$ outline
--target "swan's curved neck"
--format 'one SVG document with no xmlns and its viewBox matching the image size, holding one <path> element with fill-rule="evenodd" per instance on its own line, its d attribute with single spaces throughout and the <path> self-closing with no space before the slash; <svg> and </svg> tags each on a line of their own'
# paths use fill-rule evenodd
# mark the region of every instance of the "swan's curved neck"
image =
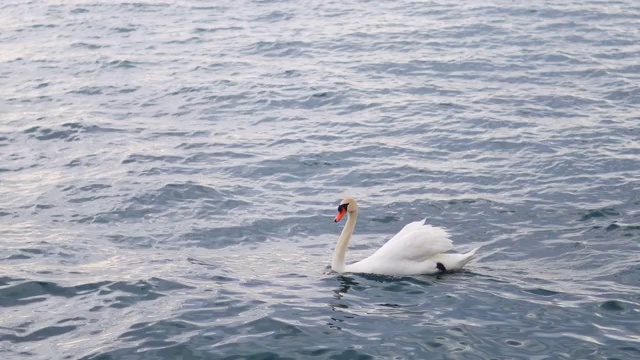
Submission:
<svg viewBox="0 0 640 360">
<path fill-rule="evenodd" d="M 357 211 L 352 212 L 354 213 L 349 213 L 347 221 L 342 231 L 335 248 L 333 255 L 331 269 L 337 272 L 344 272 L 345 267 L 345 263 L 346 251 L 354 230 L 357 218 Z"/>
</svg>

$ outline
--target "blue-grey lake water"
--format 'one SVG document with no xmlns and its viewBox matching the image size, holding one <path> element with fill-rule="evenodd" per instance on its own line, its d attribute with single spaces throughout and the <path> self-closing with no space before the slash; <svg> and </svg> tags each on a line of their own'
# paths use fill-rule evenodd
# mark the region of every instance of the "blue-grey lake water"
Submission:
<svg viewBox="0 0 640 360">
<path fill-rule="evenodd" d="M 509 1 L 361 1 L 203 1 L 7 0 L 0 6 L 0 357 L 6 359 L 640 359 L 640 4 L 637 0 Z M 357 197 L 361 213 L 346 261 L 367 257 L 407 223 L 425 218 L 429 224 L 448 228 L 458 252 L 481 246 L 476 259 L 459 272 L 398 278 L 331 272 L 331 254 L 343 224 L 333 222 L 339 200 L 346 195 Z"/>
</svg>

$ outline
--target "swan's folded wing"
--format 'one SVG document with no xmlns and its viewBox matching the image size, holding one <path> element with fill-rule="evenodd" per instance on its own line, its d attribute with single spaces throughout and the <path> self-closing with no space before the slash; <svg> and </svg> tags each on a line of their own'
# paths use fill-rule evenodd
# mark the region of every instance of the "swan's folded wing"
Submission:
<svg viewBox="0 0 640 360">
<path fill-rule="evenodd" d="M 426 219 L 409 223 L 402 228 L 393 238 L 389 240 L 389 242 L 394 239 L 400 237 L 402 237 L 411 232 L 418 230 L 424 226 L 425 226 L 425 223 Z"/>
<path fill-rule="evenodd" d="M 449 235 L 446 230 L 442 228 L 424 224 L 424 220 L 407 224 L 402 230 L 381 247 L 377 253 L 383 254 L 388 259 L 401 260 L 399 259 L 423 260 L 452 249 L 453 245 Z"/>
</svg>

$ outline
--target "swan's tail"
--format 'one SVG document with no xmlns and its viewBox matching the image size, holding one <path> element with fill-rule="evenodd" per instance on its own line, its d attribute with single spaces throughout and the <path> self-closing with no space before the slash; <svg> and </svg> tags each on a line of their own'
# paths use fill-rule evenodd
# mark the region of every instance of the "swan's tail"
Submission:
<svg viewBox="0 0 640 360">
<path fill-rule="evenodd" d="M 464 254 L 460 254 L 463 256 L 461 256 L 459 268 L 461 268 L 474 258 L 477 251 L 478 249 L 479 251 L 480 247 L 478 247 Z"/>
<path fill-rule="evenodd" d="M 448 270 L 448 271 L 461 269 L 465 265 L 471 260 L 473 259 L 479 247 L 463 254 L 440 254 L 431 259 L 439 264 L 444 268 L 440 270 Z M 440 265 L 438 268 L 440 269 Z"/>
</svg>

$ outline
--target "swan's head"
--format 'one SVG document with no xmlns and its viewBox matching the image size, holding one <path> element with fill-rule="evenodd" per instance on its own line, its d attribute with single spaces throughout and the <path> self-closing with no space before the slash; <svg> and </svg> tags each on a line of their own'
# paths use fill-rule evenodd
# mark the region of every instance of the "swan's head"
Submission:
<svg viewBox="0 0 640 360">
<path fill-rule="evenodd" d="M 338 222 L 342 219 L 344 215 L 348 213 L 350 214 L 358 211 L 358 206 L 355 200 L 356 199 L 354 199 L 350 197 L 345 197 L 340 203 L 338 207 L 338 213 L 335 218 L 333 222 Z"/>
</svg>

